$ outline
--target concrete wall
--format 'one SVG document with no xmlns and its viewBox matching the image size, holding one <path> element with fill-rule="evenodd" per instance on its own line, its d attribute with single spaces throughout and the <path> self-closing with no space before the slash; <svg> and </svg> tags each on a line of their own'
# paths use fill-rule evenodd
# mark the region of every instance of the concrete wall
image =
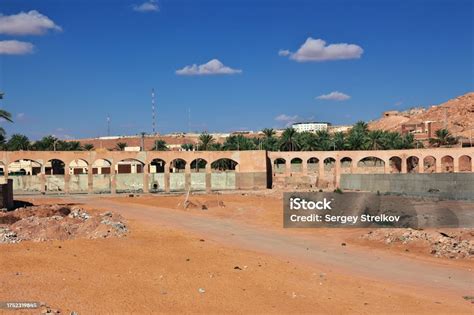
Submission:
<svg viewBox="0 0 474 315">
<path fill-rule="evenodd" d="M 115 175 L 116 183 L 116 192 L 118 193 L 141 192 L 143 192 L 144 184 L 144 180 L 143 182 L 144 175 L 140 173 L 138 174 L 117 174 Z"/>
<path fill-rule="evenodd" d="M 42 188 L 41 185 L 41 181 L 39 176 L 10 176 L 9 179 L 12 180 L 13 184 L 13 190 L 16 192 L 22 192 L 27 193 L 36 192 L 40 192 Z"/>
<path fill-rule="evenodd" d="M 86 174 L 80 174 L 78 175 L 70 175 L 69 185 L 69 189 L 71 193 L 87 193 L 88 191 L 88 175 Z"/>
<path fill-rule="evenodd" d="M 222 172 L 218 173 L 212 173 L 211 176 L 211 189 L 215 190 L 236 189 L 236 176 L 235 172 Z"/>
<path fill-rule="evenodd" d="M 445 199 L 461 199 L 474 200 L 474 173 L 441 173 L 437 174 L 341 174 L 341 188 L 348 190 L 358 190 L 362 191 L 398 193 L 415 196 L 433 197 L 437 197 Z"/>
<path fill-rule="evenodd" d="M 93 192 L 96 193 L 110 193 L 111 191 L 111 175 L 105 174 L 96 174 L 92 176 L 93 184 Z"/>
</svg>

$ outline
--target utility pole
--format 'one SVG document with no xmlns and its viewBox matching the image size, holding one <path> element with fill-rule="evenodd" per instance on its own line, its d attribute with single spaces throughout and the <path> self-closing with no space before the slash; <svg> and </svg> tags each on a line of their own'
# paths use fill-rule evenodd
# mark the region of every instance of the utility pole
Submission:
<svg viewBox="0 0 474 315">
<path fill-rule="evenodd" d="M 156 124 L 155 105 L 155 91 L 153 87 L 152 90 L 152 95 L 151 93 L 152 99 L 152 130 L 153 134 L 156 134 Z"/>
</svg>

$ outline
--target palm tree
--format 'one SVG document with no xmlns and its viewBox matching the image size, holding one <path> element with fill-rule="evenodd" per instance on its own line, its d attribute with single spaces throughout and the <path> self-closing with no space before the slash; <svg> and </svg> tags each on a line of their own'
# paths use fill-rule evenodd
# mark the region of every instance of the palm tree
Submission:
<svg viewBox="0 0 474 315">
<path fill-rule="evenodd" d="M 28 150 L 30 147 L 30 143 L 29 139 L 25 135 L 17 134 L 13 134 L 9 140 L 6 145 L 7 149 L 10 151 Z"/>
<path fill-rule="evenodd" d="M 12 118 L 10 113 L 2 109 L 0 109 L 0 119 L 3 119 L 9 122 L 13 122 Z M 4 128 L 0 127 L 0 133 L 1 135 L 5 135 L 5 131 Z M 4 98 L 3 97 L 3 93 L 0 93 L 0 99 Z"/>
<path fill-rule="evenodd" d="M 215 141 L 214 137 L 206 132 L 204 133 L 202 133 L 199 137 L 199 142 L 198 146 L 199 150 L 204 151 L 208 151 L 211 147 L 211 146 Z"/>
<path fill-rule="evenodd" d="M 297 142 L 299 143 L 301 151 L 313 151 L 318 150 L 318 145 L 317 141 L 316 136 L 314 133 L 308 132 L 302 132 L 297 135 Z"/>
<path fill-rule="evenodd" d="M 379 150 L 384 148 L 384 142 L 385 144 L 384 136 L 384 132 L 380 130 L 373 130 L 368 132 L 367 137 L 368 141 L 367 142 L 367 148 L 373 150 Z"/>
<path fill-rule="evenodd" d="M 151 150 L 156 151 L 167 151 L 168 149 L 168 147 L 165 141 L 163 140 L 156 140 L 154 143 L 153 149 Z"/>
<path fill-rule="evenodd" d="M 186 144 L 182 144 L 181 147 L 184 151 L 193 151 L 194 147 L 194 145 L 189 143 L 184 143 Z"/>
<path fill-rule="evenodd" d="M 262 131 L 263 135 L 264 133 L 265 138 L 270 138 L 274 137 L 275 133 L 275 132 L 273 128 L 264 128 Z"/>
<path fill-rule="evenodd" d="M 451 135 L 448 129 L 440 129 L 435 132 L 436 138 L 434 138 L 430 139 L 430 144 L 434 145 L 439 147 L 445 145 L 450 145 L 455 144 L 457 143 L 457 139 Z"/>
<path fill-rule="evenodd" d="M 343 132 L 338 132 L 334 133 L 332 142 L 335 150 L 345 150 L 347 147 L 345 135 Z"/>
<path fill-rule="evenodd" d="M 316 139 L 318 150 L 327 151 L 331 150 L 331 138 L 329 134 L 326 130 L 318 130 L 315 135 L 316 137 Z"/>
<path fill-rule="evenodd" d="M 92 151 L 94 149 L 94 145 L 92 144 L 84 144 L 83 148 L 87 151 Z"/>
<path fill-rule="evenodd" d="M 280 149 L 284 150 L 285 151 L 294 151 L 298 150 L 299 146 L 298 142 L 297 141 L 297 131 L 290 127 L 286 129 L 283 131 L 280 141 Z"/>
<path fill-rule="evenodd" d="M 262 130 L 264 136 L 263 140 L 259 143 L 261 143 L 261 148 L 268 151 L 273 151 L 277 150 L 278 141 L 276 137 L 275 136 L 276 132 L 271 128 L 266 128 Z"/>
<path fill-rule="evenodd" d="M 256 146 L 254 142 L 240 134 L 236 135 L 232 135 L 226 138 L 226 139 L 222 147 L 225 150 L 254 150 Z"/>
<path fill-rule="evenodd" d="M 119 143 L 116 143 L 115 149 L 118 151 L 124 151 L 125 147 L 127 147 L 127 144 L 122 142 L 117 142 Z"/>
<path fill-rule="evenodd" d="M 44 137 L 40 140 L 37 141 L 32 144 L 32 148 L 33 150 L 42 151 L 52 151 L 54 150 L 56 145 L 59 140 L 55 137 L 50 135 Z"/>
</svg>

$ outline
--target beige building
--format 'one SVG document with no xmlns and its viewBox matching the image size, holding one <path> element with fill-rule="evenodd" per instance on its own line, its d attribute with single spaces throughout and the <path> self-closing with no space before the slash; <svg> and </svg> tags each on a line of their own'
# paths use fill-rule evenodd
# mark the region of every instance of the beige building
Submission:
<svg viewBox="0 0 474 315">
<path fill-rule="evenodd" d="M 318 131 L 327 131 L 329 126 L 332 124 L 325 122 L 302 122 L 300 123 L 294 123 L 291 128 L 295 129 L 298 133 L 305 132 L 310 132 L 314 133 Z"/>
</svg>

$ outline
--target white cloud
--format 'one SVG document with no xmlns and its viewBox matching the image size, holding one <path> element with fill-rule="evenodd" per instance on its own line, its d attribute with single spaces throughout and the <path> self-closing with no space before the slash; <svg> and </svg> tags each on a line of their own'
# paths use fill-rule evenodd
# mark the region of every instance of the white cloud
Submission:
<svg viewBox="0 0 474 315">
<path fill-rule="evenodd" d="M 138 5 L 133 6 L 133 10 L 139 12 L 157 12 L 159 11 L 159 7 L 156 0 L 150 0 Z"/>
<path fill-rule="evenodd" d="M 25 117 L 25 113 L 19 113 L 16 115 L 16 119 L 19 120 L 23 120 Z"/>
<path fill-rule="evenodd" d="M 291 115 L 281 114 L 274 118 L 277 121 L 285 124 L 285 127 L 287 127 L 291 125 L 296 122 L 299 118 L 298 115 L 290 116 Z"/>
<path fill-rule="evenodd" d="M 281 50 L 283 49 L 279 50 L 278 55 L 281 56 L 287 56 L 291 54 L 292 53 L 288 50 Z"/>
<path fill-rule="evenodd" d="M 33 10 L 28 12 L 21 12 L 17 14 L 6 16 L 0 14 L 0 34 L 13 35 L 41 35 L 45 34 L 48 30 L 62 31 L 61 27 L 55 24 L 55 22 L 50 19 L 46 16 L 37 11 Z"/>
<path fill-rule="evenodd" d="M 335 91 L 332 92 L 328 94 L 324 94 L 317 97 L 316 98 L 316 99 L 325 100 L 340 101 L 344 101 L 350 99 L 350 96 L 341 92 Z"/>
<path fill-rule="evenodd" d="M 190 66 L 186 66 L 182 69 L 176 70 L 176 75 L 207 75 L 228 74 L 226 75 L 233 74 L 242 73 L 242 70 L 238 69 L 233 69 L 224 65 L 224 64 L 217 59 L 213 59 L 205 64 L 199 65 L 194 64 Z"/>
<path fill-rule="evenodd" d="M 301 47 L 295 52 L 291 52 L 288 50 L 279 50 L 279 56 L 289 56 L 290 59 L 300 62 L 317 61 L 324 61 L 348 59 L 357 59 L 361 57 L 363 50 L 360 46 L 354 44 L 340 43 L 326 45 L 325 41 L 321 39 L 314 39 L 309 37 Z"/>
<path fill-rule="evenodd" d="M 34 49 L 34 45 L 30 43 L 14 40 L 3 40 L 5 41 L 0 41 L 0 55 L 22 55 L 32 53 Z"/>
</svg>

